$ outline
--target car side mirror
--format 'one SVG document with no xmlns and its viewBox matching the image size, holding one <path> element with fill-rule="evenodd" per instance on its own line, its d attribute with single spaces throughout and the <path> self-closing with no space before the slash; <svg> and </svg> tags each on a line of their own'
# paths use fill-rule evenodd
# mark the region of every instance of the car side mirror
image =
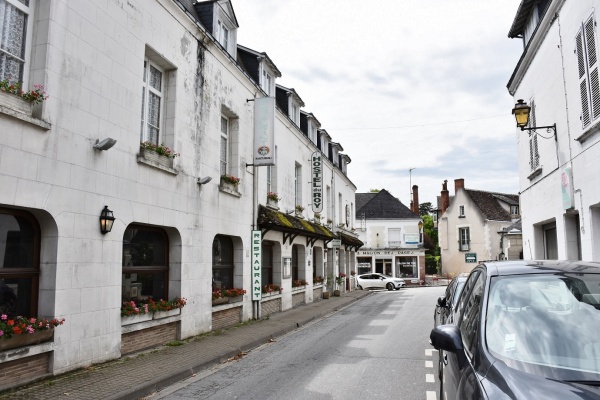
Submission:
<svg viewBox="0 0 600 400">
<path fill-rule="evenodd" d="M 462 343 L 462 340 L 459 328 L 453 324 L 447 324 L 445 325 L 440 325 L 433 329 L 430 334 L 430 339 L 431 343 L 436 349 L 454 353 L 457 355 L 459 366 L 462 369 L 466 361 L 466 357 Z"/>
<path fill-rule="evenodd" d="M 444 297 L 439 297 L 437 301 L 438 306 L 441 307 L 447 307 L 446 298 Z"/>
</svg>

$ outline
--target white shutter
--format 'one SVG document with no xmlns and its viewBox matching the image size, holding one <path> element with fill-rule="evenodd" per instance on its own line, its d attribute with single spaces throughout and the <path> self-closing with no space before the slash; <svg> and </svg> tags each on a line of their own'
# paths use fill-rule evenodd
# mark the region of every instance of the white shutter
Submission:
<svg viewBox="0 0 600 400">
<path fill-rule="evenodd" d="M 592 16 L 584 25 L 585 35 L 585 39 L 587 59 L 587 64 L 589 76 L 589 81 L 591 105 L 592 117 L 593 120 L 600 116 L 600 86 L 597 54 L 596 50 L 595 29 L 595 22 Z"/>
<path fill-rule="evenodd" d="M 588 91 L 588 86 L 586 68 L 586 64 L 583 40 L 583 29 L 578 32 L 576 39 L 576 50 L 578 62 L 578 68 L 580 92 L 581 104 L 581 115 L 582 127 L 586 127 L 590 123 L 591 119 L 590 113 Z"/>
<path fill-rule="evenodd" d="M 530 163 L 531 171 L 534 171 L 539 165 L 539 156 L 537 138 L 537 132 L 533 131 L 530 131 L 529 143 L 530 157 Z M 531 102 L 531 107 L 529 123 L 529 127 L 536 127 L 536 111 L 535 102 L 533 99 Z"/>
</svg>

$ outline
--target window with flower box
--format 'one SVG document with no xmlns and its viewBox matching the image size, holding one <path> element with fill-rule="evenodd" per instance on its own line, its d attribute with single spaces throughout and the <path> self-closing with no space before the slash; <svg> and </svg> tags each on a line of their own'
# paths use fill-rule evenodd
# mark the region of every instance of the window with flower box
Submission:
<svg viewBox="0 0 600 400">
<path fill-rule="evenodd" d="M 216 235 L 213 241 L 213 255 L 212 260 L 213 282 L 213 290 L 226 289 L 230 289 L 234 288 L 234 247 L 232 239 L 226 236 L 220 235 Z"/>
<path fill-rule="evenodd" d="M 158 299 L 168 299 L 169 264 L 168 239 L 166 232 L 159 228 L 132 224 L 125 231 L 123 241 L 122 276 L 122 301 L 139 300 L 151 298 Z"/>
<path fill-rule="evenodd" d="M 37 316 L 38 290 L 40 259 L 40 228 L 35 218 L 30 214 L 22 211 L 3 208 L 0 208 L 0 314 L 5 314 L 12 318 L 18 315 L 30 317 Z"/>
</svg>

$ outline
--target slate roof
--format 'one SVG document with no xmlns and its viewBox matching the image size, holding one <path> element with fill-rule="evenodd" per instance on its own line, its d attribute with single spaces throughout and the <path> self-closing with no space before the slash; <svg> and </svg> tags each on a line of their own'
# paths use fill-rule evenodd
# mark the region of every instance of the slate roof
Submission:
<svg viewBox="0 0 600 400">
<path fill-rule="evenodd" d="M 463 189 L 468 196 L 479 209 L 483 215 L 487 220 L 502 221 L 511 221 L 511 216 L 510 212 L 504 209 L 501 205 L 499 201 L 505 202 L 511 205 L 519 205 L 519 196 L 512 194 L 506 194 L 483 191 L 468 189 Z"/>
<path fill-rule="evenodd" d="M 362 218 L 363 213 L 366 219 L 405 219 L 420 218 L 420 216 L 412 211 L 386 190 L 384 189 L 376 193 L 356 193 L 355 198 L 357 207 L 356 216 L 358 218 Z"/>
<path fill-rule="evenodd" d="M 315 239 L 332 240 L 335 236 L 332 231 L 322 225 L 309 222 L 305 220 L 261 205 L 259 208 L 258 217 L 258 226 L 262 229 L 279 231 L 310 237 Z"/>
</svg>

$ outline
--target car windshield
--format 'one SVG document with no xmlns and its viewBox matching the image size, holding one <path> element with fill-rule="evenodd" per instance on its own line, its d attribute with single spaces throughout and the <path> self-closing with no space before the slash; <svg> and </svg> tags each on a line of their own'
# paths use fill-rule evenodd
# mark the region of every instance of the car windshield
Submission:
<svg viewBox="0 0 600 400">
<path fill-rule="evenodd" d="M 551 376 L 558 372 L 561 376 L 574 379 L 586 375 L 600 373 L 600 292 L 600 274 L 565 274 L 535 274 L 492 278 L 488 303 L 485 335 L 488 348 L 498 357 L 512 367 L 528 371 L 534 368 L 546 368 Z"/>
</svg>

